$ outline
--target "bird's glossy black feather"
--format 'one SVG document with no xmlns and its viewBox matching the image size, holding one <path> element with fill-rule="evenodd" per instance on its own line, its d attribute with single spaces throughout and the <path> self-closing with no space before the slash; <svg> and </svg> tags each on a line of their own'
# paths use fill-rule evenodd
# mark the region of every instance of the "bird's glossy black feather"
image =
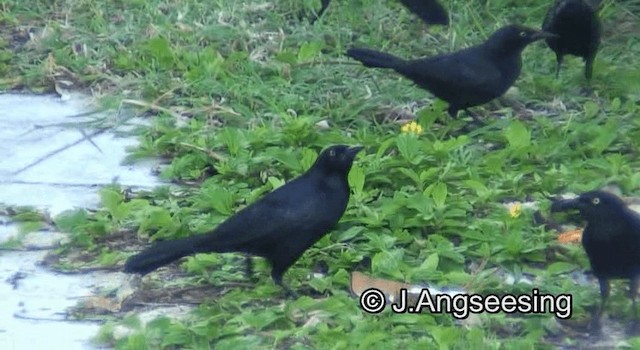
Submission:
<svg viewBox="0 0 640 350">
<path fill-rule="evenodd" d="M 124 272 L 146 274 L 179 258 L 196 253 L 217 252 L 241 252 L 266 258 L 272 264 L 272 276 L 275 282 L 282 285 L 282 276 L 286 271 L 306 250 L 334 227 L 342 216 L 346 208 L 350 194 L 347 177 L 355 157 L 362 147 L 331 146 L 322 152 L 312 167 L 302 175 L 261 198 L 256 202 L 244 208 L 222 223 L 210 233 L 175 240 L 160 242 L 127 260 Z"/>
<path fill-rule="evenodd" d="M 400 0 L 403 5 L 411 12 L 420 18 L 425 23 L 433 25 L 437 24 L 442 25 L 449 25 L 449 19 L 448 14 L 444 7 L 436 0 Z"/>
<path fill-rule="evenodd" d="M 600 283 L 602 305 L 594 317 L 594 327 L 599 329 L 600 325 L 599 320 L 609 293 L 609 279 L 629 279 L 635 319 L 637 320 L 635 295 L 637 286 L 640 279 L 640 215 L 626 206 L 622 200 L 613 194 L 602 191 L 585 192 L 573 200 L 558 200 L 552 203 L 551 211 L 578 210 L 581 216 L 586 222 L 582 237 L 582 244 L 589 259 L 593 273 L 598 279 Z"/>
<path fill-rule="evenodd" d="M 495 32 L 482 44 L 451 53 L 413 60 L 406 60 L 386 53 L 364 48 L 352 48 L 347 51 L 346 55 L 361 62 L 367 67 L 390 68 L 411 80 L 420 87 L 429 91 L 437 97 L 449 103 L 449 113 L 453 116 L 457 115 L 458 110 L 480 105 L 504 94 L 520 75 L 522 63 L 521 53 L 528 44 L 548 36 L 547 33 L 518 25 L 510 25 L 499 29 Z"/>
<path fill-rule="evenodd" d="M 444 8 L 437 0 L 400 0 L 401 3 L 411 12 L 417 16 L 423 21 L 428 24 L 434 25 L 436 24 L 445 25 L 449 25 L 449 19 L 447 11 Z M 311 18 L 311 23 L 313 23 L 325 13 L 330 4 L 330 0 L 321 0 L 321 8 L 317 11 L 316 15 Z"/>
<path fill-rule="evenodd" d="M 580 57 L 585 61 L 585 77 L 589 80 L 591 79 L 593 70 L 593 63 L 595 59 L 599 45 L 601 36 L 601 23 L 596 8 L 592 4 L 585 0 L 557 0 L 549 10 L 542 25 L 543 30 L 557 35 L 558 36 L 545 39 L 548 46 L 555 52 L 557 62 L 556 71 L 556 75 L 558 75 L 565 55 L 572 55 Z"/>
</svg>

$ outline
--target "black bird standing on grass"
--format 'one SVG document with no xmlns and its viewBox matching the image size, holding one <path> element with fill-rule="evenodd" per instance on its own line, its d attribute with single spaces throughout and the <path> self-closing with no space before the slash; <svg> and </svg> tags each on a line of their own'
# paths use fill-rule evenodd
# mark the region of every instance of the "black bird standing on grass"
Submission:
<svg viewBox="0 0 640 350">
<path fill-rule="evenodd" d="M 343 145 L 336 145 L 328 148 L 321 153 L 311 168 L 302 175 L 264 196 L 256 202 L 244 208 L 222 223 L 210 233 L 173 240 L 160 242 L 140 253 L 129 258 L 124 267 L 124 272 L 145 274 L 185 256 L 197 253 L 222 252 L 241 252 L 266 258 L 272 266 L 271 276 L 275 283 L 283 287 L 288 294 L 293 294 L 282 280 L 284 274 L 308 248 L 333 229 L 344 213 L 350 197 L 350 190 L 347 178 L 355 157 L 362 147 L 350 147 Z"/>
<path fill-rule="evenodd" d="M 554 5 L 548 12 L 542 26 L 543 30 L 557 35 L 558 36 L 545 39 L 548 46 L 555 52 L 557 61 L 556 72 L 556 76 L 558 76 L 563 60 L 564 55 L 572 55 L 580 57 L 585 61 L 585 69 L 584 73 L 587 80 L 591 80 L 593 69 L 593 65 L 600 41 L 601 33 L 601 26 L 596 7 L 584 0 L 557 0 Z"/>
<path fill-rule="evenodd" d="M 448 13 L 437 0 L 399 0 L 403 5 L 427 24 L 433 24 L 448 25 L 449 23 Z M 313 23 L 324 14 L 330 4 L 330 0 L 321 0 L 321 7 L 315 16 L 311 18 L 311 23 Z"/>
<path fill-rule="evenodd" d="M 602 191 L 585 192 L 575 199 L 555 201 L 551 207 L 551 211 L 563 211 L 576 208 L 587 223 L 582 236 L 582 243 L 590 262 L 593 273 L 599 281 L 601 300 L 600 307 L 594 314 L 591 324 L 592 331 L 599 332 L 601 328 L 600 319 L 610 292 L 609 279 L 630 279 L 630 296 L 632 301 L 634 321 L 633 328 L 634 332 L 638 324 L 636 299 L 636 295 L 640 278 L 640 215 L 627 207 L 621 199 L 610 193 Z"/>
<path fill-rule="evenodd" d="M 367 67 L 390 68 L 416 83 L 420 87 L 429 91 L 437 97 L 449 103 L 448 113 L 454 118 L 460 109 L 465 109 L 486 103 L 504 94 L 520 75 L 522 63 L 521 53 L 526 46 L 535 41 L 551 36 L 551 34 L 519 25 L 508 25 L 497 30 L 482 44 L 451 53 L 413 60 L 406 60 L 390 54 L 364 48 L 352 48 L 347 51 L 347 55 L 361 62 Z"/>
</svg>

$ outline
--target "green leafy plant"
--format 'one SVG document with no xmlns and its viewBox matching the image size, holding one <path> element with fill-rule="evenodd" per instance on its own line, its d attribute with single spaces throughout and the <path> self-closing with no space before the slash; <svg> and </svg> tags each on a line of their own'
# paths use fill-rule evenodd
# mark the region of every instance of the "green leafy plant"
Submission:
<svg viewBox="0 0 640 350">
<path fill-rule="evenodd" d="M 52 222 L 71 239 L 56 253 L 100 266 L 119 266 L 128 254 L 150 242 L 206 233 L 235 212 L 305 171 L 325 146 L 337 143 L 364 145 L 349 176 L 353 196 L 339 226 L 305 253 L 284 277 L 303 296 L 287 300 L 269 279 L 267 265 L 256 257 L 254 280 L 247 281 L 239 254 L 199 254 L 180 264 L 187 276 L 172 275 L 171 282 L 186 289 L 207 285 L 198 307 L 185 318 L 160 317 L 145 324 L 132 314 L 106 324 L 97 340 L 117 348 L 357 348 L 533 348 L 555 346 L 579 347 L 589 345 L 563 331 L 551 315 L 480 315 L 481 323 L 461 326 L 449 314 L 366 314 L 349 293 L 349 272 L 355 269 L 379 277 L 419 284 L 462 287 L 474 293 L 526 292 L 532 285 L 517 282 L 526 276 L 544 293 L 573 293 L 575 320 L 586 321 L 597 294 L 597 285 L 579 285 L 572 275 L 589 268 L 581 247 L 556 244 L 555 234 L 534 223 L 533 210 L 524 207 L 518 217 L 510 215 L 505 203 L 534 201 L 546 211 L 547 195 L 566 191 L 581 192 L 614 182 L 626 193 L 638 193 L 640 161 L 639 79 L 636 67 L 638 23 L 633 2 L 606 2 L 601 12 L 607 33 L 596 62 L 591 95 L 582 93 L 582 64 L 568 57 L 559 78 L 553 77 L 554 55 L 541 44 L 525 49 L 522 74 L 508 95 L 516 104 L 490 103 L 450 119 L 446 104 L 386 70 L 363 69 L 342 55 L 351 46 L 372 47 L 412 59 L 458 49 L 480 42 L 503 23 L 518 22 L 538 28 L 547 9 L 540 2 L 501 0 L 474 6 L 459 0 L 447 2 L 455 26 L 426 28 L 395 0 L 336 1 L 322 19 L 312 26 L 297 16 L 319 6 L 313 1 L 200 1 L 73 1 L 62 6 L 48 2 L 8 0 L 1 5 L 0 87 L 27 87 L 35 91 L 54 91 L 56 78 L 73 83 L 73 88 L 99 92 L 105 104 L 148 117 L 149 124 L 139 130 L 140 145 L 131 150 L 127 163 L 153 157 L 164 162 L 159 175 L 171 185 L 132 194 L 116 184 L 101 189 L 98 210 L 77 209 L 60 214 Z M 30 231 L 42 225 L 37 212 L 31 211 L 12 217 Z M 620 288 L 614 286 L 610 312 L 626 311 L 628 300 L 616 297 Z M 148 288 L 161 292 L 169 279 L 150 279 Z M 480 117 L 485 124 L 471 126 L 468 112 Z M 116 337 L 120 325 L 131 332 Z M 636 345 L 638 338 L 629 338 L 625 344 Z M 399 123 L 414 122 L 404 131 Z"/>
</svg>

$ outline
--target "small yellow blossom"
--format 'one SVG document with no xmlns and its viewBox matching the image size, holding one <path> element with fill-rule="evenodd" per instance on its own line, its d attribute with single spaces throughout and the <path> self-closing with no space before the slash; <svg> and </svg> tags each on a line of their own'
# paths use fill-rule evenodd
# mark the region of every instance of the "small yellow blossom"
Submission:
<svg viewBox="0 0 640 350">
<path fill-rule="evenodd" d="M 401 127 L 401 131 L 404 133 L 413 133 L 417 135 L 421 134 L 423 130 L 423 128 L 417 123 L 413 121 L 412 122 L 405 124 Z"/>
<path fill-rule="evenodd" d="M 516 218 L 519 217 L 522 211 L 522 204 L 519 202 L 515 202 L 510 204 L 509 203 L 508 211 L 509 209 L 509 213 L 512 218 Z"/>
</svg>

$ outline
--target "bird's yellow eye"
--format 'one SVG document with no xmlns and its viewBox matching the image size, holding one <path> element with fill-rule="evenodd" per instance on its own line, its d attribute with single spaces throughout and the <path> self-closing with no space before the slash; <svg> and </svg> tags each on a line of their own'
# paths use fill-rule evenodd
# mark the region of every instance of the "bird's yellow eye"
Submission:
<svg viewBox="0 0 640 350">
<path fill-rule="evenodd" d="M 592 199 L 592 203 L 595 205 L 598 205 L 600 202 L 600 198 L 597 197 Z"/>
<path fill-rule="evenodd" d="M 329 155 L 332 157 L 334 157 L 336 154 L 335 149 L 334 151 L 333 149 L 329 151 Z"/>
<path fill-rule="evenodd" d="M 522 31 L 519 33 L 520 37 L 525 37 L 527 36 L 527 32 L 523 31 Z"/>
</svg>

